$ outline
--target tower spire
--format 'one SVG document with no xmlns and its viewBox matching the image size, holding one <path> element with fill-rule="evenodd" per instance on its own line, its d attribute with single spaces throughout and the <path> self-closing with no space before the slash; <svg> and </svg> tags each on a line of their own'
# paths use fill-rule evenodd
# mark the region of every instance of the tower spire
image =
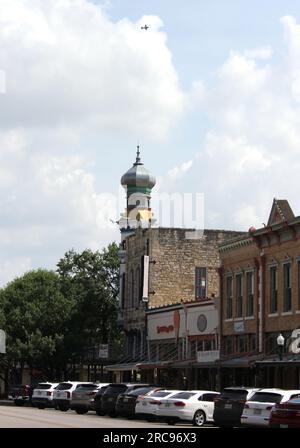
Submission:
<svg viewBox="0 0 300 448">
<path fill-rule="evenodd" d="M 140 153 L 140 147 L 138 143 L 137 147 L 136 158 L 136 163 L 135 161 L 134 165 L 138 165 L 141 164 Z"/>
</svg>

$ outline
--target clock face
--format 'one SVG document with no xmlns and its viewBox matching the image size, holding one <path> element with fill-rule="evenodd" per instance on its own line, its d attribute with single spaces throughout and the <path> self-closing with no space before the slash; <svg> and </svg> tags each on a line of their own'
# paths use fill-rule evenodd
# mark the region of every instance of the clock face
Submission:
<svg viewBox="0 0 300 448">
<path fill-rule="evenodd" d="M 197 319 L 197 327 L 200 332 L 204 332 L 206 330 L 207 326 L 207 319 L 205 315 L 204 314 L 200 314 Z"/>
</svg>

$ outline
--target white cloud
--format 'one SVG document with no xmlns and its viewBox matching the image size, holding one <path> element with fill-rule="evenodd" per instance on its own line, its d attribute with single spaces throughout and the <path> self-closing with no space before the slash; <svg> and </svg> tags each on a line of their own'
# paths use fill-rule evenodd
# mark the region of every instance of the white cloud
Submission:
<svg viewBox="0 0 300 448">
<path fill-rule="evenodd" d="M 168 179 L 175 180 L 184 175 L 186 172 L 190 170 L 193 164 L 193 160 L 188 160 L 190 161 L 184 162 L 178 166 L 174 166 L 173 168 L 168 171 L 167 176 Z"/>
<path fill-rule="evenodd" d="M 215 73 L 214 83 L 205 93 L 203 106 L 209 114 L 210 126 L 195 162 L 185 179 L 185 188 L 205 192 L 206 216 L 206 227 L 213 226 L 248 230 L 251 225 L 260 227 L 267 218 L 274 197 L 289 199 L 293 208 L 299 201 L 300 137 L 300 26 L 293 17 L 287 16 L 281 19 L 284 30 L 286 50 L 281 60 L 277 54 L 276 62 L 272 60 L 273 50 L 269 45 L 239 52 L 231 51 L 227 59 Z M 300 208 L 294 210 L 296 214 L 300 213 Z"/>
<path fill-rule="evenodd" d="M 146 16 L 134 23 L 125 18 L 115 23 L 111 22 L 101 7 L 86 0 L 6 0 L 2 0 L 0 20 L 0 68 L 6 71 L 7 85 L 7 94 L 2 97 L 0 105 L 1 127 L 28 126 L 53 126 L 71 124 L 81 126 L 88 123 L 103 131 L 113 130 L 148 134 L 159 139 L 164 138 L 182 114 L 184 106 L 184 96 L 179 87 L 177 74 L 173 66 L 170 52 L 166 45 L 166 35 L 161 30 L 163 23 L 157 16 Z M 141 31 L 141 24 L 145 22 L 151 26 L 147 32 Z"/>
</svg>

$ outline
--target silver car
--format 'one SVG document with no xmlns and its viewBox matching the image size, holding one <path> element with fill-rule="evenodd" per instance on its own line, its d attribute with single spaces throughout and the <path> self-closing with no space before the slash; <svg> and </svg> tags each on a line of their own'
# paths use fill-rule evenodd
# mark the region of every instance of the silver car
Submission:
<svg viewBox="0 0 300 448">
<path fill-rule="evenodd" d="M 79 387 L 73 392 L 70 404 L 70 408 L 74 410 L 79 414 L 85 414 L 90 410 L 94 410 L 94 398 L 96 394 L 100 388 L 107 385 L 107 383 L 89 383 L 91 384 L 85 383 L 87 384 L 83 384 Z"/>
</svg>

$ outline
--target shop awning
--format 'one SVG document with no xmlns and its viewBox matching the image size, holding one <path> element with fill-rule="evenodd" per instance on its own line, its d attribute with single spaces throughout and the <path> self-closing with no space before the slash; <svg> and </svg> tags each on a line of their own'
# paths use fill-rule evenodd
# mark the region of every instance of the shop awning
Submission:
<svg viewBox="0 0 300 448">
<path fill-rule="evenodd" d="M 137 370 L 140 368 L 136 367 L 139 365 L 136 363 L 123 363 L 125 364 L 120 364 L 108 365 L 104 366 L 104 369 L 110 371 L 128 371 Z"/>
<path fill-rule="evenodd" d="M 278 367 L 282 366 L 283 367 L 300 367 L 300 356 L 296 358 L 287 359 L 283 358 L 282 360 L 276 359 L 265 359 L 256 361 L 255 364 L 256 365 L 260 367 L 276 366 Z"/>
</svg>

